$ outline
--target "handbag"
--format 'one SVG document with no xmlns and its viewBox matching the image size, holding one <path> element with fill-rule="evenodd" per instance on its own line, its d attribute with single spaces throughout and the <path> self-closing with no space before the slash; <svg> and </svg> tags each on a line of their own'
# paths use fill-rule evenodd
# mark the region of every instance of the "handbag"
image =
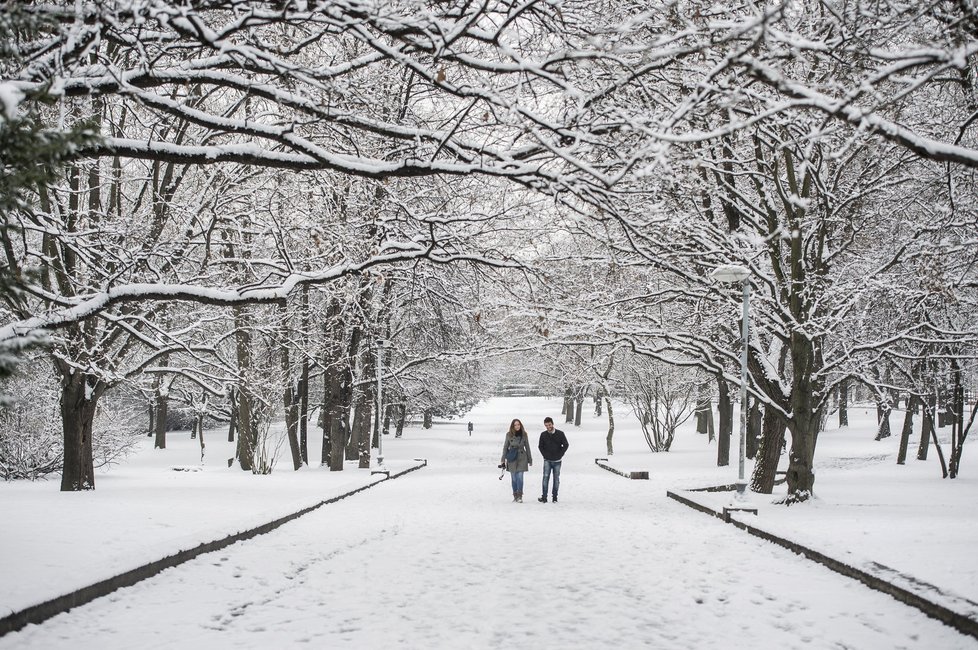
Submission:
<svg viewBox="0 0 978 650">
<path fill-rule="evenodd" d="M 514 446 L 510 446 L 506 454 L 506 462 L 513 462 L 517 460 L 519 451 L 519 448 Z"/>
</svg>

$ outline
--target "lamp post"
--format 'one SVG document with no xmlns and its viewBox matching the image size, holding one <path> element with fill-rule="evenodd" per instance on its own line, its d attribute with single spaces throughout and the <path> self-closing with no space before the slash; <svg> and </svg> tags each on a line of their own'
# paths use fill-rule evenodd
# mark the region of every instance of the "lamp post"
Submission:
<svg viewBox="0 0 978 650">
<path fill-rule="evenodd" d="M 377 466 L 382 468 L 383 462 L 383 434 L 382 427 L 383 399 L 382 389 L 383 367 L 383 352 L 388 343 L 385 339 L 380 339 L 376 341 L 377 349 L 377 356 L 376 361 L 377 375 L 376 379 L 377 383 L 376 425 L 377 437 Z"/>
<path fill-rule="evenodd" d="M 717 268 L 711 273 L 711 277 L 720 282 L 732 283 L 741 282 L 743 291 L 741 372 L 740 399 L 740 422 L 739 467 L 738 480 L 736 486 L 738 496 L 743 497 L 746 490 L 745 468 L 746 448 L 747 372 L 747 356 L 749 328 L 748 317 L 750 288 L 749 279 L 750 273 L 747 268 L 736 265 L 724 265 Z"/>
</svg>

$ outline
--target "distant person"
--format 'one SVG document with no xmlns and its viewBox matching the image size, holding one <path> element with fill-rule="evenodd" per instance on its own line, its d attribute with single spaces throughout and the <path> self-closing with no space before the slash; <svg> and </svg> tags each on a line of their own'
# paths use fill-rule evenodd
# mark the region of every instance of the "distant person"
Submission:
<svg viewBox="0 0 978 650">
<path fill-rule="evenodd" d="M 473 423 L 470 421 L 469 420 L 467 427 L 469 436 L 471 437 L 473 430 Z"/>
<path fill-rule="evenodd" d="M 542 496 L 537 500 L 543 503 L 547 502 L 547 496 L 551 473 L 553 474 L 553 481 L 552 500 L 555 504 L 558 500 L 559 481 L 562 459 L 569 446 L 567 439 L 563 431 L 554 428 L 552 417 L 546 417 L 544 421 L 545 429 L 540 435 L 538 448 L 543 458 Z"/>
<path fill-rule="evenodd" d="M 511 478 L 514 502 L 522 503 L 524 474 L 532 464 L 532 457 L 527 433 L 519 419 L 513 419 L 506 435 L 502 451 L 501 463 L 505 463 L 507 471 L 511 472 Z"/>
</svg>

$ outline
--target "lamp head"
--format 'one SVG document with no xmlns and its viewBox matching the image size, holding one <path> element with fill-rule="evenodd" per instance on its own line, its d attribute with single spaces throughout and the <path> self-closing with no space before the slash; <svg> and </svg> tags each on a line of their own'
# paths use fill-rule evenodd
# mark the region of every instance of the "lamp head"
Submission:
<svg viewBox="0 0 978 650">
<path fill-rule="evenodd" d="M 718 281 L 730 283 L 741 282 L 745 281 L 750 275 L 750 271 L 745 267 L 737 265 L 720 265 L 710 273 L 711 277 Z"/>
</svg>

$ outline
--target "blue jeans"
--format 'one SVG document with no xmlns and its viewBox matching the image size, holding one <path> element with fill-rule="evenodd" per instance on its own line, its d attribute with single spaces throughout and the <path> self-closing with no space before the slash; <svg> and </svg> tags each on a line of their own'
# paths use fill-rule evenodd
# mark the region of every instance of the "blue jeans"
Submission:
<svg viewBox="0 0 978 650">
<path fill-rule="evenodd" d="M 524 472 L 511 472 L 512 492 L 523 492 L 524 476 Z"/>
<path fill-rule="evenodd" d="M 553 473 L 553 496 L 557 496 L 559 488 L 559 479 L 562 460 L 552 461 L 544 459 L 543 464 L 542 492 L 543 496 L 547 495 L 551 472 Z"/>
</svg>

